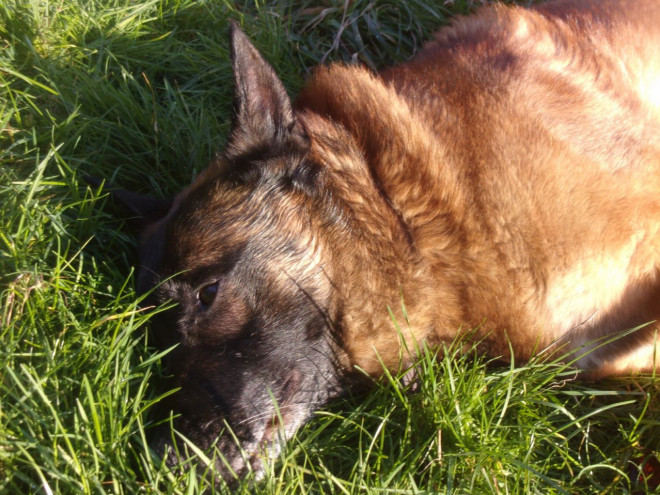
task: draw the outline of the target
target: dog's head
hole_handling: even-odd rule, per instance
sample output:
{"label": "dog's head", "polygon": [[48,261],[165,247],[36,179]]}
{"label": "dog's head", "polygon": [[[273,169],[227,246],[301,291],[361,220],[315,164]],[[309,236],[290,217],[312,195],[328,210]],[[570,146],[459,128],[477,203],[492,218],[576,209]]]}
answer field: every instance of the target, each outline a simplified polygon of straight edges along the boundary
{"label": "dog's head", "polygon": [[[419,296],[426,272],[419,268],[419,259],[395,209],[385,200],[356,141],[344,125],[309,106],[295,110],[280,80],[240,30],[231,28],[232,57],[236,92],[233,128],[226,151],[171,202],[157,201],[116,189],[113,194],[135,211],[142,220],[138,290],[149,293],[151,304],[173,303],[172,309],[155,315],[151,323],[155,342],[164,349],[174,347],[164,362],[178,390],[168,405],[178,416],[173,426],[201,450],[220,452],[215,468],[224,479],[262,468],[262,460],[278,453],[281,441],[291,436],[313,411],[344,390],[345,384],[364,384],[355,366],[375,374],[399,361],[398,331],[386,311],[389,305],[401,322],[406,314],[398,310],[401,291]],[[156,442],[171,464],[177,464],[176,442],[166,435]],[[432,326],[422,323],[420,336]],[[370,122],[374,112],[360,116]]]}
{"label": "dog's head", "polygon": [[[242,475],[249,469],[261,470],[261,458],[277,454],[281,439],[289,437],[317,408],[339,392],[341,371],[338,362],[337,333],[331,322],[338,321],[340,308],[333,302],[332,270],[324,234],[334,221],[319,192],[322,172],[309,154],[310,141],[304,126],[298,121],[282,83],[240,30],[231,28],[232,57],[236,89],[233,131],[226,152],[171,202],[151,200],[120,189],[114,194],[142,217],[138,290],[150,293],[151,304],[173,303],[172,309],[155,316],[151,324],[155,342],[162,348],[176,347],[166,357],[166,367],[178,391],[168,405],[179,415],[174,427],[204,451],[215,447],[222,454],[215,466],[222,476]],[[177,455],[168,434],[155,442],[171,463],[177,463]]]}

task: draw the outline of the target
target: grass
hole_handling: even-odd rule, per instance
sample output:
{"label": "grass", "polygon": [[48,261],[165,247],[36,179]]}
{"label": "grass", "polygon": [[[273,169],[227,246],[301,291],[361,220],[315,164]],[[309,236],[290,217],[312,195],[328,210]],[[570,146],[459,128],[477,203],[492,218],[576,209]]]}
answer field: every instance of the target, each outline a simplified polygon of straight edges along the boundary
{"label": "grass", "polygon": [[[185,474],[169,472],[145,447],[154,407],[161,399],[151,387],[161,372],[159,357],[149,345],[144,329],[154,311],[141,311],[134,291],[135,239],[121,212],[103,190],[89,188],[81,178],[89,173],[135,190],[163,197],[175,193],[208,163],[227,136],[232,88],[227,52],[227,19],[237,19],[278,71],[287,86],[295,93],[311,67],[323,60],[357,60],[377,68],[406,58],[452,13],[468,10],[468,3],[394,0],[233,2],[188,0],[52,0],[3,0],[0,8],[0,493],[199,493],[216,490],[195,476],[195,468]],[[460,355],[451,347],[441,357],[425,351],[418,364],[422,371],[417,392],[411,393],[396,376],[377,384],[372,394],[333,403],[299,433],[261,483],[243,482],[237,493],[497,493],[645,493],[651,490],[640,473],[656,473],[649,485],[657,484],[660,437],[660,384],[652,377],[589,384],[569,381],[570,371],[556,364],[532,363],[522,368],[500,367],[470,353]]]}

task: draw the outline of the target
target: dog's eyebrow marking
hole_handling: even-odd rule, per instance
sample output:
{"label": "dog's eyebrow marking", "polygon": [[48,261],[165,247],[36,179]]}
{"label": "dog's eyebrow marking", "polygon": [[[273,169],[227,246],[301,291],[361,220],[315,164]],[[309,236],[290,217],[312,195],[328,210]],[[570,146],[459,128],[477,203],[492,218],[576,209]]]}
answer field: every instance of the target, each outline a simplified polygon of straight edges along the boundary
{"label": "dog's eyebrow marking", "polygon": [[186,277],[191,285],[195,286],[207,283],[212,279],[216,279],[228,274],[234,269],[241,259],[246,249],[246,243],[242,243],[230,250],[218,255],[217,259],[215,259],[210,263],[201,265],[189,271]]}

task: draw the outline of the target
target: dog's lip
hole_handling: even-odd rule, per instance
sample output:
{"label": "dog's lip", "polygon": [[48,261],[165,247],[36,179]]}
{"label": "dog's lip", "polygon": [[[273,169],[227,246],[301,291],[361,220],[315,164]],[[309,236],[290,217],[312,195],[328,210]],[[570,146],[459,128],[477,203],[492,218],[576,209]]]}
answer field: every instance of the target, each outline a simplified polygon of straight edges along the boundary
{"label": "dog's lip", "polygon": [[294,370],[287,379],[281,390],[281,398],[272,416],[267,420],[263,433],[254,450],[250,455],[249,460],[250,465],[257,479],[261,479],[265,471],[264,462],[271,461],[277,458],[287,440],[289,440],[305,421],[312,409],[307,401],[296,402],[295,398],[302,382],[302,375],[298,370]]}
{"label": "dog's lip", "polygon": [[[314,408],[314,402],[303,396],[304,373],[294,368],[285,377],[283,385],[277,389],[280,399],[269,408],[270,412],[260,421],[253,424],[252,430],[255,435],[250,441],[241,440],[225,431],[216,436],[218,443],[214,447],[224,460],[215,460],[217,472],[223,479],[228,479],[223,473],[228,472],[239,478],[252,471],[253,480],[258,481],[264,477],[268,464],[276,460],[284,448],[287,442],[306,421]],[[159,435],[157,445],[152,442],[152,448],[173,467],[182,461],[177,457],[171,442],[164,436]],[[221,409],[226,409],[227,405],[222,400],[215,404]],[[215,402],[221,397],[216,394],[211,394]],[[221,417],[216,417],[213,422],[222,421]],[[227,448],[229,443],[234,444],[233,448]],[[207,386],[212,388],[210,381]]]}
{"label": "dog's lip", "polygon": [[290,402],[291,397],[294,395],[300,384],[302,380],[301,373],[297,370],[294,369],[289,376],[285,382],[284,386],[282,387],[281,400],[282,404],[286,404]]}
{"label": "dog's lip", "polygon": [[267,423],[261,439],[254,450],[249,457],[249,463],[251,468],[255,475],[256,480],[262,479],[265,473],[265,464],[276,459],[279,455],[283,447],[286,443],[302,425],[308,417],[311,409],[303,404],[285,405],[283,404],[277,414],[270,419]]}

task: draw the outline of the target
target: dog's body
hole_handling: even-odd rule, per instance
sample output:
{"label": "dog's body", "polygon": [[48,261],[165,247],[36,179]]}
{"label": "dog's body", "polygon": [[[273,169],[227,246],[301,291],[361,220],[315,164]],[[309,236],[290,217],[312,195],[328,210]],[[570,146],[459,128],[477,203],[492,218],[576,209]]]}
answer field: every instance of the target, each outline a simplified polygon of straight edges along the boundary
{"label": "dog's body", "polygon": [[[292,107],[277,77],[239,30],[232,31],[232,51],[237,91],[234,129],[226,152],[145,229],[142,238],[143,289],[162,281],[154,293],[159,301],[177,301],[176,315],[154,322],[154,331],[164,345],[178,343],[169,367],[180,387],[173,407],[183,415],[178,427],[203,449],[213,444],[227,420],[256,470],[263,449],[270,450],[280,427],[289,437],[314,410],[342,391],[356,366],[373,373],[399,365],[402,337],[413,351],[422,340],[434,344],[453,341],[462,331],[477,329],[473,335],[489,355],[522,361],[543,350],[559,355],[579,350],[585,344],[660,318],[660,8],[656,0],[638,1],[558,1],[531,9],[493,5],[443,31],[410,62],[375,75],[360,67],[338,65],[318,69]],[[651,325],[584,354],[576,363],[592,376],[660,369],[656,359],[656,327]],[[248,469],[231,436],[223,435],[217,445],[228,461],[217,463],[221,473]],[[151,203],[124,197],[146,217]],[[278,400],[283,424],[277,424],[272,398]],[[403,329],[399,334],[387,307]]]}
{"label": "dog's body", "polygon": [[[376,293],[391,292],[385,303],[396,307],[396,288],[418,280],[418,291],[433,287],[428,295],[412,298],[413,290],[403,291],[417,338],[451,340],[458,328],[480,328],[487,352],[497,355],[509,355],[507,335],[519,359],[561,342],[571,349],[604,335],[660,318],[658,267],[660,214],[660,65],[658,7],[643,2],[635,5],[636,11],[616,12],[616,2],[553,3],[538,12],[496,7],[439,34],[413,61],[385,72],[380,80],[361,70],[336,66],[318,72],[301,96],[301,107],[343,124],[364,154],[371,174],[400,220],[422,262],[390,261],[400,275],[380,281]],[[653,356],[650,348],[643,357],[621,343],[588,355],[580,364],[597,375],[627,370],[651,369]],[[374,368],[359,357],[372,358],[372,346],[385,356],[393,347],[389,320],[374,332],[383,343],[363,337],[379,310],[369,307],[346,344],[354,360],[368,369]],[[542,15],[557,10],[563,21]]]}

